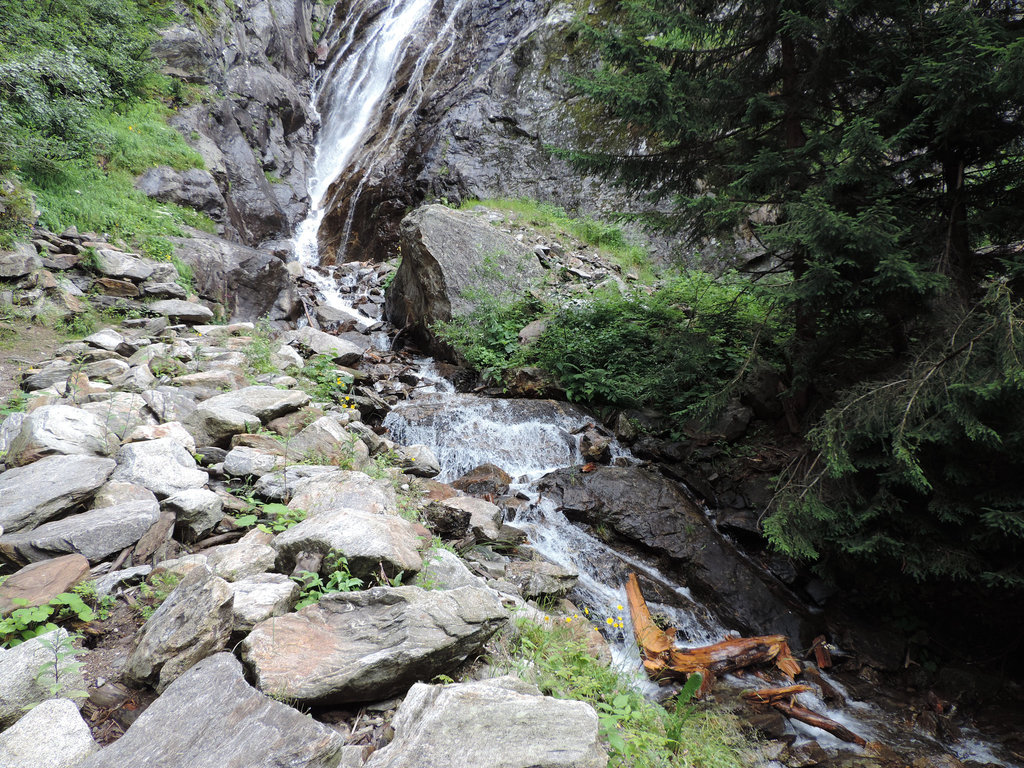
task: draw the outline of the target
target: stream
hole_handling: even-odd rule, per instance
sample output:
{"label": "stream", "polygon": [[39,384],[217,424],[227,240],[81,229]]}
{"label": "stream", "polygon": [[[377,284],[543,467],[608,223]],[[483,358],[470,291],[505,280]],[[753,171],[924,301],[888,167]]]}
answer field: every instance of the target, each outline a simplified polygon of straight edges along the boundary
{"label": "stream", "polygon": [[[639,675],[640,661],[626,609],[625,574],[635,570],[673,599],[667,603],[649,600],[652,611],[664,614],[679,631],[679,644],[690,647],[715,643],[728,634],[724,624],[685,587],[640,557],[620,552],[571,522],[537,488],[538,481],[551,470],[583,464],[578,432],[595,418],[583,410],[567,404],[488,398],[456,393],[429,358],[411,360],[421,381],[406,401],[398,402],[383,423],[396,443],[428,445],[443,467],[438,480],[447,483],[485,462],[497,465],[514,478],[510,492],[524,501],[511,523],[525,532],[530,546],[547,560],[579,573],[578,585],[569,598],[582,610],[585,605],[612,645],[614,663],[642,689],[654,695],[658,688]],[[370,135],[393,131],[396,110],[384,110],[399,72],[406,78],[402,98],[415,98],[416,85],[429,56],[445,56],[444,42],[464,2],[454,2],[447,17],[433,22],[440,33],[417,52],[413,42],[436,8],[430,0],[389,0],[383,3],[338,3],[335,12],[349,14],[343,23],[330,25],[338,39],[327,41],[337,53],[315,79],[315,104],[320,113],[321,127],[309,190],[312,203],[308,217],[296,230],[294,245],[298,259],[305,265],[305,279],[315,287],[318,301],[345,313],[365,329],[379,322],[351,306],[356,284],[339,285],[331,269],[320,267],[317,239],[331,185],[342,173],[372,174],[372,167],[350,168],[350,162]],[[812,694],[801,694],[800,703],[841,723],[865,738],[889,744],[906,753],[951,751],[961,759],[1000,765],[1014,765],[976,733],[964,728],[959,741],[945,744],[900,723],[897,715],[877,704],[857,701],[836,678],[821,674],[847,700],[844,706],[832,706]],[[811,727],[791,722],[788,727],[798,741],[814,740],[831,752],[857,753],[861,750]],[[613,442],[612,457],[619,464],[637,463],[626,448]],[[604,625],[605,617],[624,617],[621,630]],[[717,685],[745,687],[743,680],[726,677]],[[386,347],[386,336],[378,331],[375,346]]]}

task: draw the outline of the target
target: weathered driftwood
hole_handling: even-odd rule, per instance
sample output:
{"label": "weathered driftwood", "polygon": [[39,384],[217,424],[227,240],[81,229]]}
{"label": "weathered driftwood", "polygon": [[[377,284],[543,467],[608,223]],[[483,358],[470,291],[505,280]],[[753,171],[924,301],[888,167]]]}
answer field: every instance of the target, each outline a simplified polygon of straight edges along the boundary
{"label": "weathered driftwood", "polygon": [[635,636],[641,649],[643,666],[652,679],[666,682],[673,679],[686,679],[690,674],[701,673],[703,680],[699,695],[708,691],[715,675],[733,671],[756,664],[773,662],[788,678],[800,673],[801,667],[792,655],[785,637],[780,634],[749,638],[731,638],[709,646],[684,650],[673,647],[674,630],[663,631],[653,623],[635,574],[629,574],[626,590]]}
{"label": "weathered driftwood", "polygon": [[862,746],[866,745],[866,740],[851,731],[839,723],[804,707],[777,700],[771,705],[777,710],[788,717],[795,719],[828,732],[842,740]]}

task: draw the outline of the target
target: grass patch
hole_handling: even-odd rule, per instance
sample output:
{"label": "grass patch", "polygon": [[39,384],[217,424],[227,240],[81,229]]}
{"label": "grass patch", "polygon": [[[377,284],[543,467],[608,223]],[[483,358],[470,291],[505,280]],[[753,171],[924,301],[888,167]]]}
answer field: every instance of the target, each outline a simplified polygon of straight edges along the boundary
{"label": "grass patch", "polygon": [[544,693],[558,698],[584,701],[595,707],[599,714],[602,736],[608,742],[611,768],[732,768],[742,765],[741,750],[749,745],[735,719],[707,706],[672,700],[664,707],[647,700],[613,669],[602,664],[587,652],[585,644],[563,627],[542,628],[531,622],[521,621],[518,626],[518,636],[512,643],[506,660],[522,678],[534,682]]}
{"label": "grass patch", "polygon": [[470,199],[464,200],[459,210],[468,210],[478,205],[511,213],[524,223],[551,234],[558,232],[566,233],[587,244],[596,248],[625,270],[634,270],[643,282],[648,283],[654,281],[655,273],[646,249],[629,241],[620,227],[589,217],[572,217],[561,207],[525,198],[512,199],[488,199],[482,200]]}

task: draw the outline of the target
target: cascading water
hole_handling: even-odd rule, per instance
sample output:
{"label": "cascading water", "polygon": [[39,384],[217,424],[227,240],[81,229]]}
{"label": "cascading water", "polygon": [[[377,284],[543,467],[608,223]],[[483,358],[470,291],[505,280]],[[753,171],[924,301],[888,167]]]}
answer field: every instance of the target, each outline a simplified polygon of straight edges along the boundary
{"label": "cascading water", "polygon": [[[631,636],[625,604],[624,573],[637,570],[677,599],[672,607],[651,601],[651,608],[665,614],[678,629],[681,645],[702,645],[722,639],[723,626],[683,588],[650,564],[615,550],[566,519],[553,503],[539,496],[535,483],[549,471],[582,463],[576,432],[590,420],[587,414],[569,406],[520,401],[514,407],[506,401],[457,394],[435,371],[432,360],[415,360],[422,382],[416,397],[394,408],[385,422],[396,442],[425,444],[433,450],[444,468],[440,480],[450,480],[485,462],[497,464],[516,478],[512,490],[529,501],[514,522],[527,533],[531,546],[549,560],[579,572],[579,583],[573,598],[599,615],[623,617],[625,626],[610,635],[616,659],[625,669],[639,669],[639,657]],[[308,218],[298,228],[294,242],[297,257],[306,267],[306,278],[319,289],[319,301],[349,314],[365,327],[378,322],[353,308],[343,297],[334,278],[318,272],[317,234],[325,214],[325,203],[331,183],[346,171],[368,135],[395,135],[399,111],[394,109],[382,125],[382,103],[412,43],[415,31],[430,16],[432,0],[389,0],[385,9],[378,3],[353,3],[344,22],[334,27],[346,39],[334,41],[339,51],[320,78],[321,129],[309,192],[312,205]],[[877,709],[846,696],[848,704],[839,710],[805,693],[805,703],[869,737],[887,738],[892,718]],[[424,96],[416,91],[429,55],[447,56],[441,49],[465,0],[459,0],[413,67],[403,97],[413,103]],[[962,757],[988,758],[988,746],[969,731],[953,749]],[[821,732],[797,724],[797,733],[833,747],[849,748]],[[372,157],[358,171],[364,179],[374,166]],[[618,458],[629,461],[628,453],[616,446]]]}

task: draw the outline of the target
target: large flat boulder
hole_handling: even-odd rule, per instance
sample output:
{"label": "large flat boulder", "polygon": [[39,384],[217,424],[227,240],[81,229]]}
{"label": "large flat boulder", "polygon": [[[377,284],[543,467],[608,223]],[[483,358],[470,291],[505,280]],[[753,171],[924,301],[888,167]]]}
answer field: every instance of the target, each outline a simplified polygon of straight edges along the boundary
{"label": "large flat boulder", "polygon": [[46,523],[32,530],[0,536],[0,554],[14,562],[30,563],[77,552],[94,564],[139,541],[160,518],[159,504],[154,501],[129,501],[114,506],[97,509]]}
{"label": "large flat boulder", "polygon": [[334,469],[328,472],[312,472],[305,478],[300,467],[287,469],[287,475],[282,478],[279,472],[274,475],[281,478],[272,485],[267,481],[271,489],[288,480],[291,501],[288,505],[295,509],[302,509],[311,517],[341,508],[356,509],[375,514],[396,512],[398,505],[394,489],[388,481],[374,479],[361,472]]}
{"label": "large flat boulder", "polygon": [[390,321],[436,352],[445,353],[450,351],[435,342],[432,327],[469,312],[475,305],[474,292],[491,296],[518,294],[544,273],[537,256],[522,243],[476,216],[440,205],[427,205],[412,211],[401,223],[401,264],[386,292],[386,314]]}
{"label": "large flat boulder", "polygon": [[119,740],[87,759],[80,768],[124,768],[128,766],[158,766],[162,768],[195,768],[202,766],[261,768],[335,768],[344,749],[344,739],[330,728],[254,689],[245,681],[241,664],[229,653],[218,653],[198,663],[178,678],[138,719]]}
{"label": "large flat boulder", "polygon": [[[334,551],[346,556],[351,573],[365,581],[378,573],[382,567],[392,575],[405,571],[409,576],[422,568],[422,559],[419,550],[423,543],[420,531],[410,522],[398,516],[378,514],[342,507],[308,518],[274,538],[273,547],[278,551],[277,570],[287,573],[291,571],[300,552],[318,553],[325,556]],[[325,557],[322,571],[329,568],[329,558]]]}
{"label": "large flat boulder", "polygon": [[58,698],[44,701],[33,708],[15,724],[0,735],[0,766],[10,768],[76,768],[89,756],[99,749],[99,745],[94,741],[89,726],[83,719],[75,703],[71,699]]}
{"label": "large flat boulder", "polygon": [[112,455],[118,448],[119,440],[101,418],[85,410],[67,405],[55,404],[37,408],[23,419],[19,433],[11,440],[6,461],[12,466],[23,466],[53,454],[107,456]]}
{"label": "large flat boulder", "polygon": [[299,348],[308,356],[317,355],[328,355],[337,363],[343,365],[352,365],[362,357],[363,348],[346,339],[306,326],[302,328],[286,332],[283,337],[286,342]]}
{"label": "large flat boulder", "polygon": [[[39,671],[42,665],[53,660],[52,646],[66,641],[68,633],[61,628],[49,633],[35,637],[10,649],[0,649],[0,730],[7,728],[23,717],[28,709],[52,696],[48,686],[39,677]],[[69,671],[60,678],[59,695],[66,695],[72,691],[85,689],[85,684],[81,672]],[[82,700],[76,699],[76,705]]]}
{"label": "large flat boulder", "polygon": [[169,497],[186,490],[203,487],[209,479],[207,472],[197,469],[194,457],[173,438],[161,438],[154,440],[125,444],[119,451],[116,458],[118,465],[112,476],[112,480],[137,484],[149,489],[159,497]]}
{"label": "large flat boulder", "polygon": [[117,464],[111,459],[79,455],[48,457],[24,467],[12,469],[0,474],[0,526],[5,532],[12,533],[34,527],[65,512],[86,501],[106,482]]}
{"label": "large flat boulder", "polygon": [[601,745],[598,718],[593,708],[584,702],[563,700],[541,695],[537,688],[514,677],[503,677],[453,685],[430,685],[418,683],[411,688],[392,723],[395,733],[394,740],[371,756],[365,768],[572,768],[605,768],[609,758]]}
{"label": "large flat boulder", "polygon": [[0,617],[5,615],[20,605],[27,606],[44,605],[59,594],[69,591],[74,585],[88,576],[90,569],[89,561],[80,554],[71,554],[48,560],[29,564],[7,578],[0,587]]}
{"label": "large flat boulder", "polygon": [[282,390],[275,387],[259,385],[246,387],[209,398],[202,404],[205,409],[227,408],[257,417],[264,423],[285,414],[303,407],[310,402],[310,396],[300,390]]}
{"label": "large flat boulder", "polygon": [[477,650],[506,620],[508,615],[493,591],[485,588],[467,587],[445,591],[429,591],[416,587],[378,587],[365,591],[327,595],[318,602],[297,612],[259,623],[241,645],[243,659],[250,667],[260,690],[277,693],[301,704],[333,704],[381,699],[403,693],[415,681],[448,672]]}

